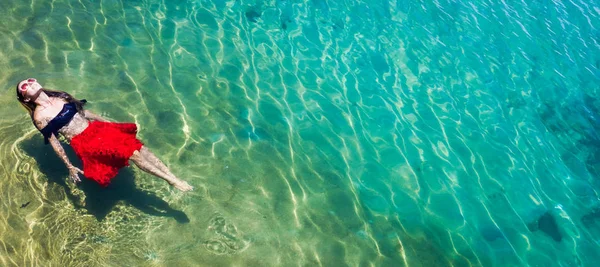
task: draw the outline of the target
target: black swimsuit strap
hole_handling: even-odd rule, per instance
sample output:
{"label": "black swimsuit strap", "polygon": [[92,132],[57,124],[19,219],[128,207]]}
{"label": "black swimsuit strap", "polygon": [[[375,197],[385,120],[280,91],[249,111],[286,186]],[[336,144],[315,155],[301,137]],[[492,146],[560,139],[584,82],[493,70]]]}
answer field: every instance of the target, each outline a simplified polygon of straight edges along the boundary
{"label": "black swimsuit strap", "polygon": [[58,135],[58,131],[63,127],[69,123],[77,112],[76,104],[72,103],[66,103],[61,110],[57,116],[56,116],[42,129],[39,131],[44,135],[45,144],[48,144],[51,134]]}

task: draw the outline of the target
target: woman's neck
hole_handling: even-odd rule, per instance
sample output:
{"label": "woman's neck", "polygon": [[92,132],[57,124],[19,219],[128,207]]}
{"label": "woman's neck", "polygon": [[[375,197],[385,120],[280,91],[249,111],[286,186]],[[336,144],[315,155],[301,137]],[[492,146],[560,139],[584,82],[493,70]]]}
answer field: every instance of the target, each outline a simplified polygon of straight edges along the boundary
{"label": "woman's neck", "polygon": [[53,103],[48,95],[42,92],[41,92],[37,98],[36,97],[35,103],[39,106],[44,107],[42,108],[47,108],[53,104]]}

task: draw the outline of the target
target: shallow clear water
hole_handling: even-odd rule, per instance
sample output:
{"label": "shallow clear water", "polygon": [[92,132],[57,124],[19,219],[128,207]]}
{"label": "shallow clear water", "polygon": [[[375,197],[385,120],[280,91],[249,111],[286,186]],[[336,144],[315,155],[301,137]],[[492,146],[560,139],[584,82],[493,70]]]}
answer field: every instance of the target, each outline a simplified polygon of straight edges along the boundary
{"label": "shallow clear water", "polygon": [[[40,266],[297,266],[451,266],[590,266],[600,260],[600,168],[599,153],[600,91],[600,3],[596,1],[471,2],[435,1],[152,1],[84,0],[24,1],[4,0],[0,2],[0,81],[5,89],[0,92],[1,125],[0,130],[0,266]],[[115,120],[136,122],[140,127],[139,137],[180,177],[195,186],[193,193],[178,193],[159,180],[132,167],[124,169],[106,190],[87,180],[77,187],[67,181],[67,171],[50,147],[46,146],[15,98],[14,87],[20,79],[34,76],[46,87],[64,90],[89,101],[89,109]]]}

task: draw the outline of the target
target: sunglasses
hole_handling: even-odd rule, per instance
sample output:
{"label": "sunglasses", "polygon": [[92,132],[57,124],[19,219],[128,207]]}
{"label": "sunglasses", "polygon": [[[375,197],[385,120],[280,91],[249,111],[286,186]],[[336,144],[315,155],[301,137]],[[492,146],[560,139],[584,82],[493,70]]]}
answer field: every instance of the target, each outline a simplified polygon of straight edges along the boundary
{"label": "sunglasses", "polygon": [[34,78],[28,78],[25,83],[22,84],[19,88],[22,93],[26,92],[29,88],[29,86],[33,83],[37,82],[38,81]]}

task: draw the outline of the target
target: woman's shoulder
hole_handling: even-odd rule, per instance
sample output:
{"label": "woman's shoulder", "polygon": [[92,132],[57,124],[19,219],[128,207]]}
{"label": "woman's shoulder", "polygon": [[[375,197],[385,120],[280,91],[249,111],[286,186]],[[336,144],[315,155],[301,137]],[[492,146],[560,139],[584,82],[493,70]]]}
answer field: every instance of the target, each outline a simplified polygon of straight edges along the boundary
{"label": "woman's shoulder", "polygon": [[33,121],[37,128],[41,130],[42,129],[51,121],[53,117],[49,116],[44,112],[34,112]]}

